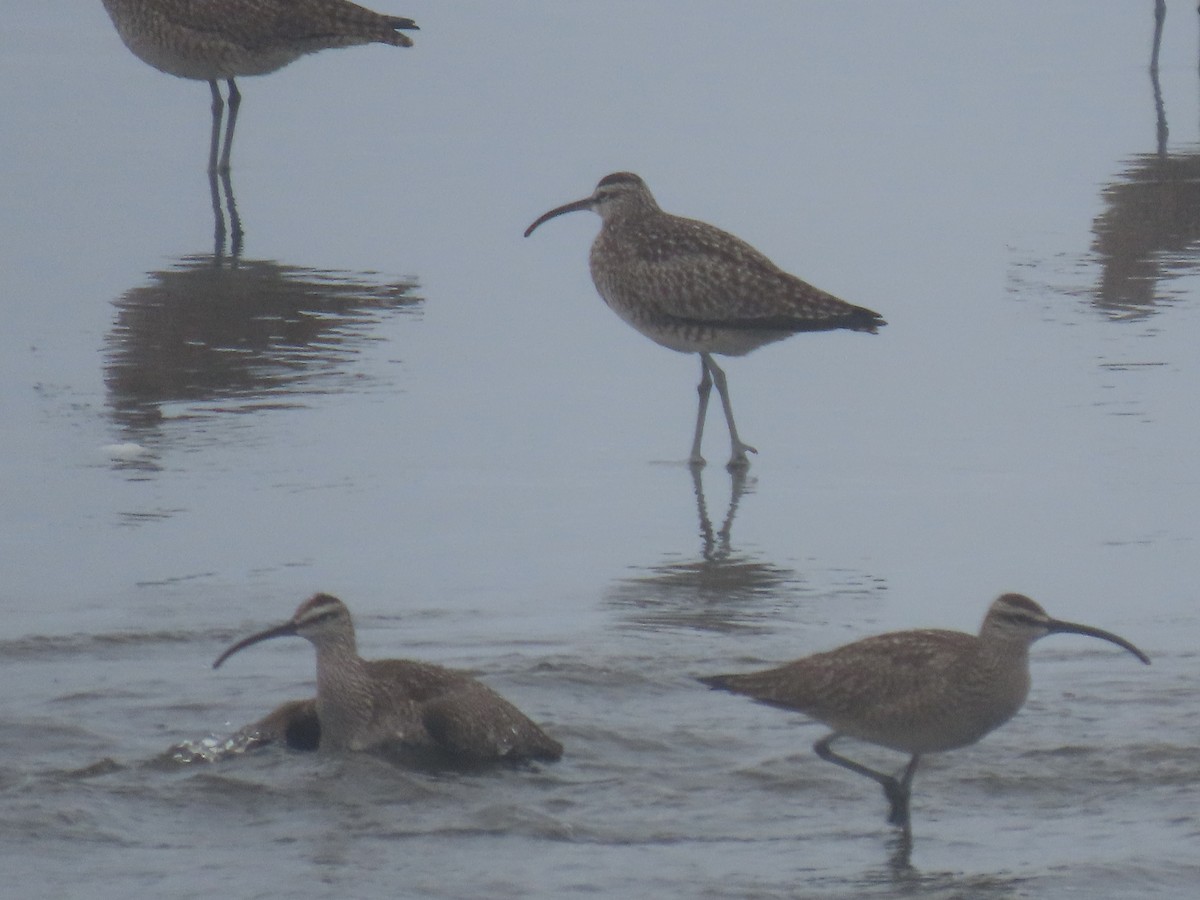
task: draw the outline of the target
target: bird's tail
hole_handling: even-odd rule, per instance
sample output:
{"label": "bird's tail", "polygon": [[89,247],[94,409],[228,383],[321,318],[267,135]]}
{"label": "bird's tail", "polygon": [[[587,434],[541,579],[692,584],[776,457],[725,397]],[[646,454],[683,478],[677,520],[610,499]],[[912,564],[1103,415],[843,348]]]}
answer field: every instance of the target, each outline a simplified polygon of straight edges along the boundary
{"label": "bird's tail", "polygon": [[418,25],[411,18],[387,16],[387,25],[391,29],[391,33],[385,36],[383,41],[395,46],[409,47],[413,45],[413,40],[402,32],[406,30],[419,30]]}

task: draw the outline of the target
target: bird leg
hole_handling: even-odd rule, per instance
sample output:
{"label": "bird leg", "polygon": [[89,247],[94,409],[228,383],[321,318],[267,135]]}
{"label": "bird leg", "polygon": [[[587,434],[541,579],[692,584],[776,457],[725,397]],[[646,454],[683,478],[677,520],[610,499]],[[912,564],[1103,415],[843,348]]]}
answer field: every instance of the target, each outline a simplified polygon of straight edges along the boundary
{"label": "bird leg", "polygon": [[910,808],[911,784],[920,759],[919,755],[914,754],[905,768],[902,775],[898,781],[894,778],[884,784],[885,793],[891,805],[888,823],[908,830],[910,826]]}
{"label": "bird leg", "polygon": [[[217,171],[218,151],[221,129],[221,124],[224,108],[224,103],[216,80],[209,80],[212,97],[212,126],[210,142],[209,173],[213,174]],[[215,190],[215,180],[213,184]],[[222,232],[224,227],[222,223]]]}
{"label": "bird leg", "polygon": [[731,404],[728,392],[725,373],[714,361],[709,353],[701,353],[702,363],[716,386],[721,400],[730,435],[732,451],[730,459],[726,467],[731,470],[748,468],[749,462],[745,454],[748,452],[757,454],[757,450],[753,447],[742,442],[739,438],[733,416]]}
{"label": "bird leg", "polygon": [[820,758],[872,779],[881,785],[890,804],[889,823],[907,829],[910,821],[909,814],[911,784],[920,759],[918,754],[913,755],[899,779],[869,768],[834,752],[829,745],[841,735],[835,732],[815,743],[814,750]]}
{"label": "bird leg", "polygon": [[911,862],[913,843],[911,828],[906,826],[895,834],[893,841],[889,841],[891,852],[888,866],[892,869],[893,877],[906,877],[914,871]]}
{"label": "bird leg", "polygon": [[229,89],[228,93],[229,113],[227,120],[224,143],[219,168],[220,172],[228,172],[230,168],[230,161],[231,149],[241,96],[234,79],[230,78],[227,82]]}
{"label": "bird leg", "polygon": [[697,389],[699,397],[699,404],[693,444],[689,458],[689,465],[693,467],[701,467],[705,465],[705,461],[701,453],[701,444],[705,421],[707,408],[713,382],[706,363],[704,354],[700,354],[702,377]]}
{"label": "bird leg", "polygon": [[1161,39],[1166,12],[1166,7],[1165,0],[1156,0],[1155,7],[1155,26],[1150,67],[1152,73],[1158,73],[1158,68]]}

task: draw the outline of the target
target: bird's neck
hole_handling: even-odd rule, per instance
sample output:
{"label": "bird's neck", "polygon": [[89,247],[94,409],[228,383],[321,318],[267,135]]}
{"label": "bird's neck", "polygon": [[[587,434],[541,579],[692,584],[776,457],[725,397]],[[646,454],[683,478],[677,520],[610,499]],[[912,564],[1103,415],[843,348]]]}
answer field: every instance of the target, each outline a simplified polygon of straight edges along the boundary
{"label": "bird's neck", "polygon": [[979,641],[978,648],[979,659],[975,670],[988,684],[988,690],[995,699],[995,710],[999,724],[1014,715],[1024,703],[1030,689],[1029,642],[1020,636],[1001,635],[988,635],[989,639]]}
{"label": "bird's neck", "polygon": [[358,654],[352,636],[349,640],[339,639],[324,641],[316,647],[317,661],[317,712],[322,730],[322,746],[334,748],[353,748],[357,738],[363,734],[373,715],[373,705],[370,676],[365,663]]}
{"label": "bird's neck", "polygon": [[605,227],[626,226],[631,223],[639,223],[645,220],[652,220],[665,215],[653,200],[646,198],[636,200],[632,199],[614,208],[605,211],[603,218]]}

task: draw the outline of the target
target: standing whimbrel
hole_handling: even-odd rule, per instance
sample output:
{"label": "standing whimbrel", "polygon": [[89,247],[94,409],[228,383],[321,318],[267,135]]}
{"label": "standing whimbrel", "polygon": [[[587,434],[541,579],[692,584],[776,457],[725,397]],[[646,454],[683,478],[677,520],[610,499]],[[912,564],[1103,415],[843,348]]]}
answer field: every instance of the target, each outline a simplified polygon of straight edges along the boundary
{"label": "standing whimbrel", "polygon": [[[1076,633],[1120,645],[1148,665],[1150,659],[1129,641],[1107,631],[1050,618],[1037,603],[1020,594],[1005,594],[991,604],[977,636],[949,630],[914,630],[881,634],[765,671],[701,678],[702,682],[714,688],[744,694],[764,703],[802,712],[835,730],[813,746],[819,757],[879,782],[891,804],[890,823],[908,828],[910,786],[921,755],[970,745],[1014,716],[1026,700],[1030,684],[1028,653],[1031,643],[1051,633]],[[912,755],[898,780],[835,753],[829,745],[845,735]]]}
{"label": "standing whimbrel", "polygon": [[[495,761],[558,760],[563,748],[509,702],[466,673],[433,664],[406,660],[363,661],[357,653],[354,628],[347,607],[333,595],[317,594],[299,606],[290,621],[242,639],[224,651],[212,666],[217,669],[229,656],[250,645],[275,637],[297,635],[313,643],[317,656],[316,731],[302,721],[310,711],[303,700],[284,705],[262,721],[288,734],[288,744],[319,744],[322,749],[359,751],[377,749],[444,761],[472,764]],[[309,736],[292,741],[292,727],[304,726]]]}
{"label": "standing whimbrel", "polygon": [[[272,73],[302,56],[319,50],[378,42],[403,47],[412,46],[412,40],[400,31],[418,29],[411,19],[380,14],[345,0],[102,0],[124,43],[138,58],[161,71],[183,78],[208,81],[212,96],[212,124],[209,171],[228,171],[233,136],[241,97],[234,78]],[[217,82],[223,79],[228,83],[229,115],[219,163],[218,150],[224,105]]]}
{"label": "standing whimbrel", "polygon": [[603,177],[590,197],[549,210],[530,225],[525,236],[552,217],[579,210],[593,210],[602,218],[602,227],[590,250],[590,271],[598,293],[620,317],[650,339],[675,351],[700,354],[702,372],[697,419],[689,463],[702,466],[701,442],[710,389],[716,383],[732,440],[731,470],[748,466],[746,452],[758,452],[740,440],[735,426],[724,373],[711,354],[739,356],[797,332],[845,329],[874,333],[886,323],[876,312],[844,302],[784,271],[747,243],[707,223],[666,213],[658,205],[641,177],[624,171]]}

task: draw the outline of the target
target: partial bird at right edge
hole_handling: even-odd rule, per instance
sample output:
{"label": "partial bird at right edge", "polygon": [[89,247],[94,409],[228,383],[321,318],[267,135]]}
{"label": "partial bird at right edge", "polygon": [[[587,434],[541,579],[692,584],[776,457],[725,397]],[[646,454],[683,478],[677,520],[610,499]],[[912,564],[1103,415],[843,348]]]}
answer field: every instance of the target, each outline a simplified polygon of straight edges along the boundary
{"label": "partial bird at right edge", "polygon": [[[910,785],[922,755],[969,746],[1013,717],[1025,702],[1030,686],[1028,648],[1048,634],[1073,633],[1097,638],[1121,646],[1147,665],[1150,658],[1130,642],[1105,630],[1051,618],[1036,602],[1020,594],[1005,594],[991,604],[977,636],[955,631],[927,629],[884,633],[764,671],[713,676],[698,679],[712,688],[742,694],[766,704],[802,712],[834,729],[813,746],[819,757],[880,783],[890,804],[889,823],[910,830]],[[912,755],[899,777],[874,770],[832,751],[831,744],[840,737],[854,738]]]}
{"label": "partial bird at right edge", "polygon": [[657,343],[675,351],[700,354],[702,377],[698,386],[699,404],[689,465],[702,467],[701,442],[711,386],[717,385],[732,442],[728,469],[744,469],[756,449],[740,439],[735,424],[724,372],[713,359],[713,354],[739,356],[798,332],[844,329],[874,333],[886,323],[878,313],[843,301],[787,273],[746,242],[705,222],[669,214],[660,208],[643,180],[633,173],[619,172],[603,177],[591,196],[553,209],[536,219],[525,232],[526,237],[547,220],[572,211],[592,210],[602,217],[602,227],[590,251],[590,271],[598,293],[623,320]]}

